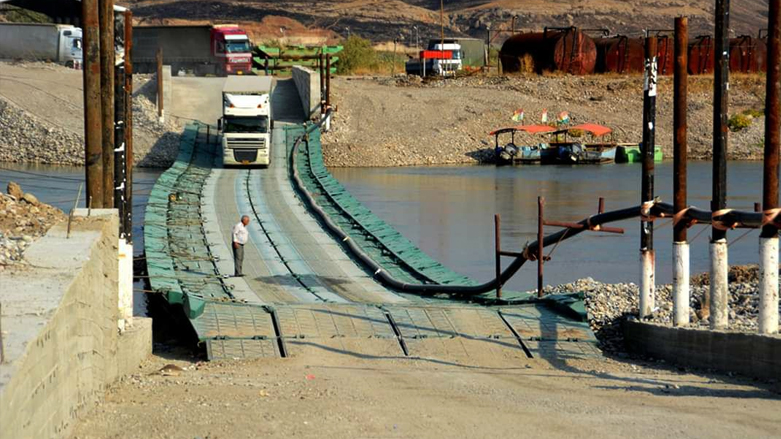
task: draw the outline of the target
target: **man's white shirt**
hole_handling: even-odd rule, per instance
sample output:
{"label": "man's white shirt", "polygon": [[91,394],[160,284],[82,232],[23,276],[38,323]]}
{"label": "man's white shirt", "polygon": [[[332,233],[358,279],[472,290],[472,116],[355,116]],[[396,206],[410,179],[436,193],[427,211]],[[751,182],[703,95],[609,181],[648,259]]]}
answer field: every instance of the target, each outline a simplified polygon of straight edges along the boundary
{"label": "man's white shirt", "polygon": [[242,222],[237,223],[233,229],[232,236],[233,242],[243,245],[247,243],[249,236],[248,230]]}

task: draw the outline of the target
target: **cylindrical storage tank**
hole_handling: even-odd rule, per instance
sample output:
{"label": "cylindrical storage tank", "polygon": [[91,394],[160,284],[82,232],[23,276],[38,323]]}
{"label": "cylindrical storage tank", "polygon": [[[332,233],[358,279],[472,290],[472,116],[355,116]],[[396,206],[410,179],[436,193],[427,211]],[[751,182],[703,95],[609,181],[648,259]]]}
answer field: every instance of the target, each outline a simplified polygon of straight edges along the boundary
{"label": "cylindrical storage tank", "polygon": [[552,30],[548,29],[541,33],[516,34],[505,41],[500,52],[500,58],[505,72],[532,72],[541,73],[545,71],[559,71],[577,75],[583,75],[593,73],[596,65],[596,48],[593,40],[582,32],[574,28]]}
{"label": "cylindrical storage tank", "polygon": [[689,46],[688,68],[689,74],[696,75],[709,74],[713,72],[714,68],[714,51],[713,38],[710,36],[699,36]]}
{"label": "cylindrical storage tank", "polygon": [[730,40],[730,72],[754,73],[766,71],[767,45],[762,39],[755,38],[751,36],[745,35]]}
{"label": "cylindrical storage tank", "polygon": [[597,51],[597,57],[596,72],[601,73],[636,73],[643,72],[644,68],[644,49],[642,40],[638,39],[633,39],[619,35],[619,36],[595,39],[594,41]]}
{"label": "cylindrical storage tank", "polygon": [[657,66],[659,75],[672,75],[674,70],[674,38],[664,35],[657,37]]}

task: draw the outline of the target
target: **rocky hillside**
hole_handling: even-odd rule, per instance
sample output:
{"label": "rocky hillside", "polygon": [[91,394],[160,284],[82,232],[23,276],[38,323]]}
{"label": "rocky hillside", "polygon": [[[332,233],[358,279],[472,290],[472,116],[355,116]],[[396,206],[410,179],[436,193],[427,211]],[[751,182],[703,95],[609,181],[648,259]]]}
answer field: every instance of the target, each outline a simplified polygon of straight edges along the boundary
{"label": "rocky hillside", "polygon": [[[270,19],[285,17],[308,28],[330,31],[335,35],[357,34],[377,42],[392,40],[400,36],[414,42],[416,26],[422,40],[436,36],[440,33],[440,0],[323,0],[315,2],[302,0],[255,0],[249,1],[223,0],[131,0],[122,3],[132,7],[137,18],[156,22],[168,20],[225,21],[257,23]],[[714,2],[709,0],[497,0],[445,0],[445,22],[447,34],[485,38],[487,27],[494,29],[509,28],[511,17],[517,16],[518,28],[527,30],[540,29],[545,26],[566,26],[575,25],[586,28],[609,28],[613,32],[638,35],[645,29],[666,29],[671,27],[673,17],[682,14],[689,15],[693,34],[712,32]],[[767,0],[742,0],[732,3],[732,27],[735,34],[755,34],[765,24],[767,13]],[[282,26],[278,29],[269,29],[270,37],[288,36],[298,26]]]}

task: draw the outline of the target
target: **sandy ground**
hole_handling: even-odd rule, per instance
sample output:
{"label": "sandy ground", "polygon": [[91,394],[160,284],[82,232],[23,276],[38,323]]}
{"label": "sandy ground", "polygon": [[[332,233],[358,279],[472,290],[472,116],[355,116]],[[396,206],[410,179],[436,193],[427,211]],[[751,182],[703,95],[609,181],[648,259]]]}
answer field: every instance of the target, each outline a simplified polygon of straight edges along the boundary
{"label": "sandy ground", "polygon": [[[545,437],[550,438],[594,437],[607,438],[644,437],[771,438],[778,437],[779,394],[747,380],[701,376],[688,372],[620,363],[609,360],[553,365],[536,359],[524,364],[460,364],[430,359],[360,358],[324,352],[302,358],[268,359],[243,362],[194,363],[154,356],[140,371],[109,389],[107,400],[78,423],[73,438],[247,438],[270,437],[363,438]],[[160,369],[171,362],[185,370],[160,373]]]}
{"label": "sandy ground", "polygon": [[[642,75],[612,75],[583,77],[535,76],[488,77],[480,76],[444,81],[432,81],[421,84],[419,80],[382,78],[340,77],[333,81],[334,102],[338,107],[333,131],[324,137],[324,153],[328,166],[384,166],[477,163],[493,160],[494,137],[487,135],[496,128],[519,125],[511,119],[514,111],[524,109],[524,124],[538,124],[545,109],[552,123],[561,112],[567,111],[573,123],[597,123],[612,127],[616,142],[638,144],[642,139]],[[712,78],[692,76],[689,87],[689,159],[710,159],[712,146]],[[730,116],[748,109],[763,111],[764,85],[761,77],[732,75],[730,100]],[[657,123],[656,144],[662,147],[667,158],[672,158],[673,134],[673,104],[672,77],[663,77],[660,81],[657,105]],[[760,159],[764,134],[764,118],[757,118],[750,127],[740,132],[730,133],[729,158],[734,159]],[[517,144],[535,144],[548,141],[546,136],[524,136],[516,136]],[[501,141],[510,141],[507,134]]]}

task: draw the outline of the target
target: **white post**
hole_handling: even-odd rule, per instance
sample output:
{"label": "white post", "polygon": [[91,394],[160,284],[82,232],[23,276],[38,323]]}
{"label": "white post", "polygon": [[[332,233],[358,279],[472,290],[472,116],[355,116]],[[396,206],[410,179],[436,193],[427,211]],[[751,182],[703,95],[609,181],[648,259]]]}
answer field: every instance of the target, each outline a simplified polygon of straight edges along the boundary
{"label": "white post", "polygon": [[673,247],[673,326],[687,326],[690,321],[690,257],[689,244],[686,242],[674,242]]}
{"label": "white post", "polygon": [[759,286],[760,290],[759,319],[759,332],[762,334],[774,334],[778,332],[779,326],[779,283],[778,274],[779,252],[779,239],[777,236],[769,238],[760,238],[760,249]]}
{"label": "white post", "polygon": [[123,331],[132,324],[133,312],[133,245],[124,239],[120,239],[118,247],[118,299],[119,315],[118,326],[120,331]]}
{"label": "white post", "polygon": [[727,327],[729,322],[729,287],[728,274],[729,270],[728,259],[728,249],[726,240],[719,240],[710,244],[710,293],[711,297],[710,304],[710,329],[723,329]]}
{"label": "white post", "polygon": [[641,274],[640,287],[639,310],[639,315],[640,319],[648,317],[652,314],[654,307],[655,273],[655,252],[652,250],[641,250]]}

